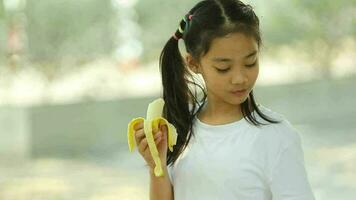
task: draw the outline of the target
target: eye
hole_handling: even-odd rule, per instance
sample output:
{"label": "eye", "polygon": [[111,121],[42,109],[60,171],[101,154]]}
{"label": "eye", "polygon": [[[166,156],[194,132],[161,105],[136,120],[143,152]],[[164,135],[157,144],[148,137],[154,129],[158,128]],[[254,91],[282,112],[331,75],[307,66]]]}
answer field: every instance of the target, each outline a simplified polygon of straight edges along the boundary
{"label": "eye", "polygon": [[251,67],[255,66],[257,62],[256,60],[254,63],[246,65],[246,67],[250,68]]}
{"label": "eye", "polygon": [[218,68],[216,66],[216,70],[220,73],[223,73],[228,71],[230,68],[229,67],[227,68],[222,68],[224,69]]}

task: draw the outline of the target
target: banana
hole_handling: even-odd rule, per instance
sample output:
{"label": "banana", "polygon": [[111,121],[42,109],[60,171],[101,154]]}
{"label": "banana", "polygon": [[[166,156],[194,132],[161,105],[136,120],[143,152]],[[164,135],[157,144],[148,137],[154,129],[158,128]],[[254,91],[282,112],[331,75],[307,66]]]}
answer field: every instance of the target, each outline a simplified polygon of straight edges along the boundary
{"label": "banana", "polygon": [[173,147],[176,143],[177,139],[177,135],[176,128],[171,124],[164,118],[162,116],[163,108],[165,101],[161,98],[159,98],[149,104],[148,106],[146,119],[141,117],[135,118],[128,124],[128,130],[127,134],[128,140],[128,146],[131,153],[134,149],[136,144],[134,134],[134,127],[137,123],[144,122],[144,130],[148,145],[150,151],[155,164],[154,173],[156,177],[164,176],[164,174],[156,145],[154,141],[154,136],[152,130],[155,129],[159,129],[159,125],[167,125],[168,129],[167,128],[168,140],[168,147],[171,152],[173,151]]}

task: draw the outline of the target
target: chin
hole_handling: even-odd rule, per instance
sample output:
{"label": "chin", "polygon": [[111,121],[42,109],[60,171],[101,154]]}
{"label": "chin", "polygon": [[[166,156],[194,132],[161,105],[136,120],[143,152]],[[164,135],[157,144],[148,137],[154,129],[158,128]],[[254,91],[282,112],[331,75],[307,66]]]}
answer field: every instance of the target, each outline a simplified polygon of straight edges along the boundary
{"label": "chin", "polygon": [[230,104],[237,105],[239,105],[246,101],[248,97],[248,95],[245,96],[237,98],[235,97],[231,99],[230,98],[230,102],[229,100]]}
{"label": "chin", "polygon": [[226,100],[226,102],[232,105],[236,105],[237,106],[243,103],[247,98],[238,98],[240,99],[236,98],[234,99],[232,99]]}

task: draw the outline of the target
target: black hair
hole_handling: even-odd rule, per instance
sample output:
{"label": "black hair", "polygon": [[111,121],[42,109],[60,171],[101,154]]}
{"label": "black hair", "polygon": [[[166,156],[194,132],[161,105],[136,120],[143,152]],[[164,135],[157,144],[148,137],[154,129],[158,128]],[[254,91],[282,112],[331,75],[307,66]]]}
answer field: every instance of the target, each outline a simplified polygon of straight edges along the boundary
{"label": "black hair", "polygon": [[[179,38],[183,39],[187,53],[191,54],[194,59],[198,60],[209,51],[210,44],[213,39],[224,36],[230,33],[239,32],[253,37],[260,48],[261,40],[259,28],[259,20],[254,12],[252,7],[238,0],[204,0],[197,3],[184,17],[179,24],[180,28],[175,33],[166,43],[160,55],[160,69],[162,77],[164,106],[163,115],[167,120],[175,126],[178,134],[177,142],[173,149],[173,152],[168,151],[167,158],[167,165],[175,163],[179,156],[184,150],[188,144],[192,135],[194,135],[192,128],[194,117],[199,113],[207,99],[207,95],[202,86],[194,81],[192,73],[188,69],[179,50],[178,44]],[[241,110],[244,118],[255,126],[266,125],[256,120],[253,111],[254,111],[265,120],[271,123],[280,123],[271,119],[260,111],[254,99],[253,90],[249,93],[249,97],[241,105]],[[194,86],[201,90],[203,95],[199,101],[196,90],[192,91],[188,86]],[[193,14],[192,18],[188,17]]]}

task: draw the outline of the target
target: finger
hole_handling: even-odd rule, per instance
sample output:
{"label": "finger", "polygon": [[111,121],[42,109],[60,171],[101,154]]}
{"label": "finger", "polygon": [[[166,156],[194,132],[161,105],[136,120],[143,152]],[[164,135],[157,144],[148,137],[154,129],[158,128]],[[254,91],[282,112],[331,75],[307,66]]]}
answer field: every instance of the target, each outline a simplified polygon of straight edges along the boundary
{"label": "finger", "polygon": [[162,132],[160,131],[156,133],[154,137],[155,139],[161,136],[162,136]]}
{"label": "finger", "polygon": [[145,152],[148,145],[147,140],[145,137],[144,140],[143,138],[139,145],[139,151],[143,153],[144,152]]}
{"label": "finger", "polygon": [[162,139],[166,139],[167,135],[167,127],[168,126],[164,125],[160,127],[161,130],[160,131],[162,134]]}
{"label": "finger", "polygon": [[[142,143],[145,143],[141,145],[143,146],[141,147],[140,147],[142,151],[143,152],[147,151],[148,149],[149,151],[147,139],[145,137],[142,141]],[[158,145],[162,138],[161,133],[160,135],[156,135],[154,138],[154,141],[156,145]]]}
{"label": "finger", "polygon": [[137,130],[139,131],[135,131],[135,135],[136,143],[139,144],[140,144],[142,139],[145,138],[144,130],[142,129]]}
{"label": "finger", "polygon": [[[141,129],[135,133],[135,137],[138,145],[139,144],[140,144],[143,139],[146,138],[145,133],[144,135],[144,131],[145,130]],[[157,132],[154,136],[154,140],[155,139],[160,136],[162,136],[162,133],[161,132]]]}
{"label": "finger", "polygon": [[159,130],[158,128],[153,128],[152,131],[155,135]]}
{"label": "finger", "polygon": [[155,144],[158,145],[162,139],[162,137],[157,137],[159,138],[155,139]]}
{"label": "finger", "polygon": [[167,125],[164,125],[160,127],[161,131],[164,133],[165,133],[169,130],[168,129]]}

